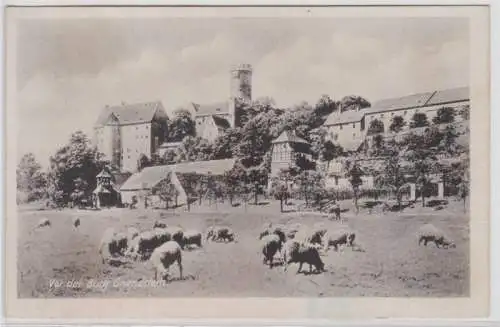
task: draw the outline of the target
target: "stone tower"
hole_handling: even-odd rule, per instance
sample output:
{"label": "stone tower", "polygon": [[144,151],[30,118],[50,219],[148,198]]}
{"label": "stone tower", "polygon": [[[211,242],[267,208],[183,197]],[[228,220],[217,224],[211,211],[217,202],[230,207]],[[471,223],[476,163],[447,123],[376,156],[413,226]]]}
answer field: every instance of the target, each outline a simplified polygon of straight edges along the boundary
{"label": "stone tower", "polygon": [[241,64],[236,66],[232,67],[231,71],[230,94],[230,106],[229,110],[231,127],[239,127],[239,114],[237,106],[237,101],[241,101],[244,103],[250,103],[252,99],[252,66],[249,64]]}

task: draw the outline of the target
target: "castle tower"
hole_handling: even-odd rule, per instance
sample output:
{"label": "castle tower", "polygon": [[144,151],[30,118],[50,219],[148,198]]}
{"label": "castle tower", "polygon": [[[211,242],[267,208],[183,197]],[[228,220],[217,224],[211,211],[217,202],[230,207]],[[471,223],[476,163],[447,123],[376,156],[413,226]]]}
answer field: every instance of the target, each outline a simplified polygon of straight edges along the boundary
{"label": "castle tower", "polygon": [[230,106],[229,110],[231,127],[239,127],[239,115],[236,103],[238,101],[242,101],[249,104],[252,98],[252,66],[249,64],[242,64],[232,67],[231,71],[230,92]]}

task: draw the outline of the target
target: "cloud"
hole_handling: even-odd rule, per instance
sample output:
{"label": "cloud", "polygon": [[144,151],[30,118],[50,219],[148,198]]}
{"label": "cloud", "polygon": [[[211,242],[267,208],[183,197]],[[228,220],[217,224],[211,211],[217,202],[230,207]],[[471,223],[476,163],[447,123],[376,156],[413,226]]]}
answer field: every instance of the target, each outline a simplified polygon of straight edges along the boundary
{"label": "cloud", "polygon": [[18,74],[23,80],[19,86],[19,114],[22,122],[19,139],[20,154],[31,151],[46,165],[46,158],[68,139],[71,132],[80,129],[91,135],[93,124],[104,105],[160,100],[169,112],[191,101],[201,103],[225,100],[229,95],[229,69],[232,64],[245,62],[254,65],[253,97],[269,96],[275,99],[278,105],[289,106],[305,100],[313,104],[324,93],[338,99],[349,94],[361,95],[373,101],[383,98],[436,89],[465,85],[469,82],[469,49],[467,21],[452,19],[363,20],[358,19],[318,20],[293,19],[191,20],[174,19],[137,22],[110,21],[80,22],[66,22],[67,26],[30,22],[19,41],[23,53],[20,57]]}

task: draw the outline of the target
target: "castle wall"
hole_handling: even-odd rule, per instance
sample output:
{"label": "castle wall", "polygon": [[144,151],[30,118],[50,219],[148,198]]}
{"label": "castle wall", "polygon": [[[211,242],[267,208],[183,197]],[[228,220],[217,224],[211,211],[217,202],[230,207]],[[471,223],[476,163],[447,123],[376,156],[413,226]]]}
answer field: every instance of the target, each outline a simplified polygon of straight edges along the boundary
{"label": "castle wall", "polygon": [[152,136],[150,123],[126,125],[121,126],[122,144],[123,151],[122,170],[130,172],[134,172],[137,171],[137,162],[141,154],[145,154],[149,158],[151,158],[151,138]]}

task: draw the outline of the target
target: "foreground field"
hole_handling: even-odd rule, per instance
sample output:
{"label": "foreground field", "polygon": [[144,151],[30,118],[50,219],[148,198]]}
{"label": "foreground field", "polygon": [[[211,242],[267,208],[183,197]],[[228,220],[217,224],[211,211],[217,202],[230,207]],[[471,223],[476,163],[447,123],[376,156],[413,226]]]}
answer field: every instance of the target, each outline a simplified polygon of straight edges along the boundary
{"label": "foreground field", "polygon": [[[195,208],[189,213],[183,211],[111,209],[96,211],[65,210],[53,211],[19,210],[18,219],[18,293],[20,297],[125,297],[151,296],[174,297],[244,297],[267,296],[272,297],[293,296],[324,297],[347,296],[469,296],[469,238],[468,219],[462,210],[461,204],[451,201],[448,207],[440,211],[418,207],[402,213],[370,214],[361,211],[358,216],[350,212],[345,214],[349,226],[356,230],[358,243],[364,248],[364,252],[352,251],[349,247],[336,252],[332,250],[324,257],[327,272],[320,274],[296,274],[298,266],[294,265],[285,273],[280,265],[273,268],[263,265],[258,236],[264,222],[287,223],[298,222],[305,225],[312,225],[317,222],[336,224],[319,215],[291,213],[280,214],[277,203],[261,206],[249,206],[245,208]],[[185,278],[178,281],[178,268],[175,264],[169,269],[174,280],[163,286],[144,283],[153,279],[153,271],[147,263],[135,262],[119,267],[102,264],[97,252],[102,233],[109,226],[120,230],[132,225],[143,230],[151,228],[155,219],[163,220],[168,224],[175,224],[204,231],[208,226],[222,224],[230,225],[238,235],[238,243],[205,243],[203,248],[183,252]],[[433,244],[419,248],[415,233],[420,225],[429,222],[449,233],[457,245],[456,249],[437,249]],[[50,218],[53,227],[37,230],[33,229],[42,217]],[[82,223],[78,230],[73,230],[71,220],[75,216],[81,217]]]}

